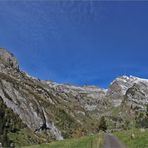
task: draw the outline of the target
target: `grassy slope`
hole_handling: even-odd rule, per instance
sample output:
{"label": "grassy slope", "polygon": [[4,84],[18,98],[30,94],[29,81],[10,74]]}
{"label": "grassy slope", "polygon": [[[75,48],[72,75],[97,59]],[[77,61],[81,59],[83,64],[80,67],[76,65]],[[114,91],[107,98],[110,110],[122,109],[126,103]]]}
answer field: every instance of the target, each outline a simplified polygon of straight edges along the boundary
{"label": "grassy slope", "polygon": [[79,138],[64,140],[63,141],[53,142],[49,144],[45,144],[37,145],[26,147],[27,148],[101,148],[103,143],[103,134],[99,134],[92,136],[88,136]]}
{"label": "grassy slope", "polygon": [[[123,131],[122,131],[114,133],[114,134],[126,144],[128,148],[148,148],[148,129],[144,131],[140,131],[140,129],[131,129],[133,130]],[[131,135],[133,134],[134,136]]]}

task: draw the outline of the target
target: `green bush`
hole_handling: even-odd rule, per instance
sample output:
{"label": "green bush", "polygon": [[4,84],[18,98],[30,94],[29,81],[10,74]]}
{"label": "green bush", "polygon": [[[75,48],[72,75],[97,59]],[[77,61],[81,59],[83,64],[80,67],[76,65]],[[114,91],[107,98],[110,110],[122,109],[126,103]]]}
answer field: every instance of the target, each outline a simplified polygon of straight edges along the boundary
{"label": "green bush", "polygon": [[9,147],[12,142],[13,144],[13,141],[9,139],[8,134],[9,133],[11,133],[9,132],[15,133],[20,130],[20,129],[25,127],[25,125],[23,124],[21,120],[18,116],[19,115],[14,114],[14,113],[11,109],[7,108],[7,107],[4,103],[1,97],[0,99],[0,140],[3,146],[5,147]]}

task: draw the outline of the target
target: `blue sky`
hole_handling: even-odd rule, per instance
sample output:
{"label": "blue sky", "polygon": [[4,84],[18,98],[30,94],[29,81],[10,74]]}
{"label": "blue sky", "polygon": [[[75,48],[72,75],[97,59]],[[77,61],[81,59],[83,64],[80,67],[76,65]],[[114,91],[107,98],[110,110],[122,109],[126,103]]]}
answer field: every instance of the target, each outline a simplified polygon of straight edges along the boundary
{"label": "blue sky", "polygon": [[31,75],[46,80],[53,80],[60,83],[70,83],[78,85],[97,85],[103,87],[107,87],[112,80],[118,76],[125,74],[139,76],[139,77],[148,78],[148,2],[118,2],[84,1],[50,1],[19,1],[0,1],[0,46],[8,49],[15,54],[20,64],[21,69],[27,72]]}

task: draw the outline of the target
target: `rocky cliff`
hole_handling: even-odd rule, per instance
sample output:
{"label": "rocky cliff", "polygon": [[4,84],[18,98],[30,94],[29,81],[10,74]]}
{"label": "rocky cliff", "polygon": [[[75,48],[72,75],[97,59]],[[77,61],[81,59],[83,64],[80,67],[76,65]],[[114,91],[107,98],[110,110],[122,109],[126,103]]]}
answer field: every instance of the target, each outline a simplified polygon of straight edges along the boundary
{"label": "rocky cliff", "polygon": [[[99,120],[101,116],[106,116],[110,121],[115,117],[119,117],[123,120],[125,120],[121,118],[125,117],[119,115],[120,112],[124,114],[126,107],[132,109],[141,110],[145,111],[148,103],[148,80],[146,80],[135,77],[129,76],[131,77],[125,76],[119,77],[113,81],[110,85],[108,89],[104,89],[93,86],[86,86],[82,87],[64,84],[60,84],[53,82],[40,80],[36,78],[31,77],[26,73],[20,70],[16,58],[10,53],[4,49],[0,48],[0,101],[2,101],[5,106],[5,110],[9,109],[10,109],[12,113],[15,118],[20,121],[16,131],[12,131],[11,128],[7,131],[6,135],[9,140],[9,144],[13,143],[20,144],[22,143],[17,143],[14,137],[22,132],[24,135],[26,130],[32,133],[26,140],[27,142],[24,144],[30,144],[29,137],[35,143],[47,142],[53,140],[62,140],[63,138],[74,137],[95,133],[98,131],[98,126]],[[119,111],[119,113],[114,114],[115,109]],[[7,116],[3,110],[5,118]],[[4,118],[1,116],[2,120]],[[13,123],[15,124],[15,119]],[[124,111],[122,110],[124,107]],[[6,121],[4,125],[7,123]]]}

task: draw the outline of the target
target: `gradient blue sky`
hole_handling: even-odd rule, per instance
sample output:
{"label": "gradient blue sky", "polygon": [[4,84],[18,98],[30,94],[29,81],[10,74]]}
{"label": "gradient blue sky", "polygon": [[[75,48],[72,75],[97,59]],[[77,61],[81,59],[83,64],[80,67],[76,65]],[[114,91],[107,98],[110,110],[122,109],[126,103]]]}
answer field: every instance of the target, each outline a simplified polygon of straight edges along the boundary
{"label": "gradient blue sky", "polygon": [[17,1],[0,1],[0,46],[8,49],[15,54],[20,64],[21,69],[27,72],[31,75],[40,78],[40,79],[51,80],[62,83],[69,83],[81,85],[87,84],[92,85],[97,85],[103,87],[107,87],[112,80],[116,77],[125,74],[148,78],[148,2],[117,2],[83,1],[53,1],[23,1],[21,2]]}

